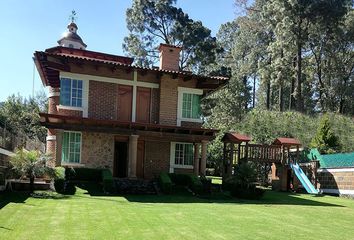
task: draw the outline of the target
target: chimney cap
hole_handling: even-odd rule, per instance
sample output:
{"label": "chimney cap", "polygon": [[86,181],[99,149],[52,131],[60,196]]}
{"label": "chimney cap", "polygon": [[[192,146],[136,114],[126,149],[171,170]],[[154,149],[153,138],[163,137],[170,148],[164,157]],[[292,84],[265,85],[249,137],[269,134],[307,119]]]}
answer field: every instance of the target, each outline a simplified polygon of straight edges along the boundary
{"label": "chimney cap", "polygon": [[169,44],[161,43],[159,47],[158,48],[159,51],[161,51],[161,48],[164,47],[174,48],[178,49],[182,49],[182,47],[181,46],[177,46]]}

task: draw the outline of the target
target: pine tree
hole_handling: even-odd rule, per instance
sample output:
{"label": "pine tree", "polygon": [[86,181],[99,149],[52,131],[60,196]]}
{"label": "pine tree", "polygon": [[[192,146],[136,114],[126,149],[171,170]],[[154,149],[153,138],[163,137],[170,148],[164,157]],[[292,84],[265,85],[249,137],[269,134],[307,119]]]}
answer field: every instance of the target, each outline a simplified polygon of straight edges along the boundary
{"label": "pine tree", "polygon": [[329,117],[326,115],[324,115],[321,120],[316,134],[312,140],[309,147],[318,148],[321,154],[325,154],[334,153],[340,151],[341,147],[340,142],[339,144],[339,139],[333,132]]}

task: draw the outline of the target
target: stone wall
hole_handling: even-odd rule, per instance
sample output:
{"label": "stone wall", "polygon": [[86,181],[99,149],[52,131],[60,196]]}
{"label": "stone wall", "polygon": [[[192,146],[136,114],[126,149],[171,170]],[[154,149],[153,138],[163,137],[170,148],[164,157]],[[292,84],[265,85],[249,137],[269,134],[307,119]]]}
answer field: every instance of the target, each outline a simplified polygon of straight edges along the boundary
{"label": "stone wall", "polygon": [[81,164],[84,164],[85,167],[92,168],[109,168],[113,173],[114,151],[114,135],[108,134],[99,133],[83,132],[82,135],[82,149]]}

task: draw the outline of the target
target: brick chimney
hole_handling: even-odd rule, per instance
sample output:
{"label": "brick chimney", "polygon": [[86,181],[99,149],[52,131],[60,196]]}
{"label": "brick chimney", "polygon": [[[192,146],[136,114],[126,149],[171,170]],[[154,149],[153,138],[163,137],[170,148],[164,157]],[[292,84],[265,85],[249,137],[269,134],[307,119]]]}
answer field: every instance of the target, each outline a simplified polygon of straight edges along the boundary
{"label": "brick chimney", "polygon": [[159,53],[160,64],[159,69],[177,71],[179,71],[179,64],[180,52],[182,49],[182,47],[178,47],[173,45],[165,44],[160,44],[159,49],[158,47]]}

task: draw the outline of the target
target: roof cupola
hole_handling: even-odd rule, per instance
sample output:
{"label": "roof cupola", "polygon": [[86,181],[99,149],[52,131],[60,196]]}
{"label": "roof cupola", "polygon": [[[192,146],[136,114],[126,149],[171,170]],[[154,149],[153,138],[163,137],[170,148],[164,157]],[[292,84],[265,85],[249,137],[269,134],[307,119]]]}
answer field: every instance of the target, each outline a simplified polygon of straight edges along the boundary
{"label": "roof cupola", "polygon": [[67,26],[68,30],[68,31],[64,33],[63,37],[59,40],[58,39],[58,44],[63,47],[73,48],[80,49],[86,49],[87,45],[85,44],[81,38],[77,33],[78,28],[76,22],[75,24],[76,18],[76,12],[73,10],[71,15],[70,16],[71,23]]}

